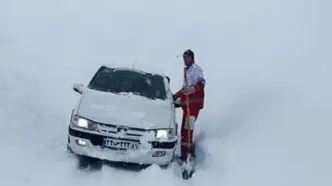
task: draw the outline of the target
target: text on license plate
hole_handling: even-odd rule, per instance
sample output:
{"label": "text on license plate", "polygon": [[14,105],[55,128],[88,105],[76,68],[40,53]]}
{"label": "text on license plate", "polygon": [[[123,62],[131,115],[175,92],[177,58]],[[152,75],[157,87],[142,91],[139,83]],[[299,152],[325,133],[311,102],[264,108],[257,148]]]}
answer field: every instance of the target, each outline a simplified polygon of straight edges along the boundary
{"label": "text on license plate", "polygon": [[122,149],[126,149],[137,150],[139,147],[139,143],[137,142],[133,142],[117,140],[109,139],[106,138],[104,141],[104,145],[108,147]]}

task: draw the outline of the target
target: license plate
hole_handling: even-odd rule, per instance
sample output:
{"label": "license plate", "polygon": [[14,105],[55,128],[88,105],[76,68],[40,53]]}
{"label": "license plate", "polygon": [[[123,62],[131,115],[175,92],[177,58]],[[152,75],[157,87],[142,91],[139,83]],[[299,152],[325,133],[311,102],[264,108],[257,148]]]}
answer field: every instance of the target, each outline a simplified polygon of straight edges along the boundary
{"label": "license plate", "polygon": [[104,141],[104,146],[117,149],[121,149],[128,150],[128,149],[133,150],[137,150],[139,148],[139,144],[138,142],[134,142],[118,140],[110,139],[106,138]]}

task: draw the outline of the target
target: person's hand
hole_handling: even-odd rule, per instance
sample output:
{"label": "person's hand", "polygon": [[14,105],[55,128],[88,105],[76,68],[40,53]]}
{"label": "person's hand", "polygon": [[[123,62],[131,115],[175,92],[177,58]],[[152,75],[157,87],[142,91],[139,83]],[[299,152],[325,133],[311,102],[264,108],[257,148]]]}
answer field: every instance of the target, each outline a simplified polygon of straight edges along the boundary
{"label": "person's hand", "polygon": [[178,108],[182,106],[181,99],[179,98],[174,99],[174,102],[173,102],[175,106],[175,108]]}
{"label": "person's hand", "polygon": [[173,95],[173,100],[175,101],[178,97],[178,95],[174,94]]}

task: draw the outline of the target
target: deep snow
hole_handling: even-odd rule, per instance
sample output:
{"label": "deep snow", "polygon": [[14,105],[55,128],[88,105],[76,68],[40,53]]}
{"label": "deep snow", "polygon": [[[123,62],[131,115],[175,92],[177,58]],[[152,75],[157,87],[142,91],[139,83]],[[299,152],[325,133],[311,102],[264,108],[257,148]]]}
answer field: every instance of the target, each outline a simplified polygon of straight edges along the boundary
{"label": "deep snow", "polygon": [[101,171],[90,173],[77,170],[75,161],[66,155],[66,135],[71,108],[75,106],[78,97],[71,87],[73,83],[86,83],[100,64],[116,62],[129,64],[142,63],[159,68],[171,77],[174,91],[182,84],[182,59],[175,57],[190,47],[196,52],[197,60],[204,70],[207,81],[206,108],[202,112],[197,125],[197,136],[200,140],[199,148],[202,167],[192,180],[187,182],[196,185],[210,184],[215,185],[300,186],[332,185],[331,115],[332,105],[332,58],[331,54],[332,46],[331,1],[318,0],[314,1],[293,0],[265,1],[261,0],[213,1],[170,1],[117,1],[61,0],[53,1],[31,0],[5,0],[0,2],[0,116],[1,120],[0,141],[1,185],[11,186],[64,185],[72,186],[121,184],[126,185],[187,185],[173,169],[161,170],[156,165],[140,172],[120,170],[105,165]]}

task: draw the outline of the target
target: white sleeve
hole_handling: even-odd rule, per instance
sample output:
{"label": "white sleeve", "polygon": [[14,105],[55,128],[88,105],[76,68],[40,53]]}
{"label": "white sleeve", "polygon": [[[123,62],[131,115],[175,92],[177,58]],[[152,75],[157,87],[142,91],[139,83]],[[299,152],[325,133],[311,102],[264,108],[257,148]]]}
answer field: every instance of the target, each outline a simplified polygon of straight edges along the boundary
{"label": "white sleeve", "polygon": [[185,79],[183,79],[182,89],[183,88],[187,87],[186,86]]}
{"label": "white sleeve", "polygon": [[195,84],[199,81],[203,81],[205,84],[205,81],[203,71],[200,67],[196,67],[198,68],[195,68],[193,75],[195,80]]}

